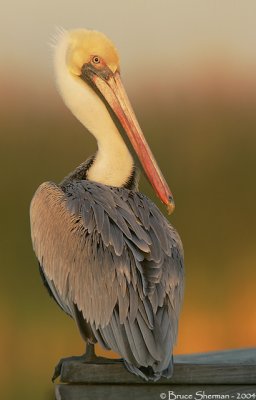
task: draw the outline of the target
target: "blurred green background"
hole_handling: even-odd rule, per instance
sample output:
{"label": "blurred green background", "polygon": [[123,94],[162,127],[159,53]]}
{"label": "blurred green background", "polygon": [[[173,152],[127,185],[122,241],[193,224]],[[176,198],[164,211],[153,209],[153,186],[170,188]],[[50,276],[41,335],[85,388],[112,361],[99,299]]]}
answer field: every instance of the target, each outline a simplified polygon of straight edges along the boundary
{"label": "blurred green background", "polygon": [[[103,31],[114,41],[120,52],[123,80],[143,130],[174,194],[177,209],[170,220],[178,230],[184,243],[186,266],[186,291],[176,352],[183,353],[252,346],[256,347],[256,309],[255,294],[256,266],[256,187],[255,182],[256,160],[256,26],[255,22],[256,4],[253,0],[237,1],[172,0],[119,2],[115,0],[92,2],[86,0],[43,2],[21,1],[16,0],[2,5],[0,42],[1,54],[0,79],[1,155],[1,202],[0,265],[1,271],[0,290],[1,302],[0,359],[1,395],[2,399],[49,399],[54,396],[50,379],[53,367],[60,357],[82,353],[83,345],[74,323],[59,310],[48,296],[40,281],[36,260],[31,247],[29,221],[29,204],[35,190],[43,181],[52,180],[58,182],[70,171],[95,151],[96,145],[93,139],[64,106],[55,88],[52,66],[52,56],[49,44],[56,25],[66,28],[86,27]],[[150,186],[142,179],[141,189],[156,201]]]}

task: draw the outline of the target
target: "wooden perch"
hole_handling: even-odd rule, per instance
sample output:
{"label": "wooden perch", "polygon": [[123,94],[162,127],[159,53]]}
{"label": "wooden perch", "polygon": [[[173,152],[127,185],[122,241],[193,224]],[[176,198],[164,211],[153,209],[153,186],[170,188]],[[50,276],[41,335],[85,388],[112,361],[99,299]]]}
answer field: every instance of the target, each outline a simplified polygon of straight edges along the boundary
{"label": "wooden perch", "polygon": [[[174,374],[170,380],[162,379],[155,383],[147,383],[126,370],[122,363],[104,364],[84,364],[80,362],[69,362],[63,364],[61,374],[61,383],[56,386],[56,400],[77,400],[98,399],[102,400],[109,399],[114,400],[123,398],[136,400],[153,399],[175,400],[175,395],[184,395],[176,399],[189,399],[189,395],[194,395],[190,399],[200,400],[217,399],[224,398],[242,400],[249,399],[256,400],[256,349],[243,349],[239,350],[174,356]],[[207,395],[220,397],[202,397]],[[239,393],[245,395],[239,398]]]}

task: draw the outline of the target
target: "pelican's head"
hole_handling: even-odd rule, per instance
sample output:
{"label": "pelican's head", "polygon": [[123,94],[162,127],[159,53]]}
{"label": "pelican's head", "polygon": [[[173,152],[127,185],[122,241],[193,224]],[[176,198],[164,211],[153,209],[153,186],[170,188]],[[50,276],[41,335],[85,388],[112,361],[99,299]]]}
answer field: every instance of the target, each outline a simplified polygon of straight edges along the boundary
{"label": "pelican's head", "polygon": [[67,66],[71,74],[77,76],[81,76],[84,66],[93,66],[96,70],[100,71],[107,68],[113,73],[119,70],[119,58],[116,49],[108,38],[100,32],[84,30],[80,29],[80,30],[71,31],[69,34],[69,45],[67,51],[66,58]]}
{"label": "pelican's head", "polygon": [[167,207],[169,213],[174,210],[174,201],[170,190],[156,162],[140,128],[121,81],[120,76],[119,56],[113,44],[106,36],[99,32],[80,29],[62,33],[57,43],[55,54],[55,68],[58,85],[65,102],[78,119],[91,131],[98,140],[104,140],[103,137],[112,125],[112,132],[114,124],[113,117],[109,112],[109,106],[121,124],[138,156],[143,168],[157,195]]}

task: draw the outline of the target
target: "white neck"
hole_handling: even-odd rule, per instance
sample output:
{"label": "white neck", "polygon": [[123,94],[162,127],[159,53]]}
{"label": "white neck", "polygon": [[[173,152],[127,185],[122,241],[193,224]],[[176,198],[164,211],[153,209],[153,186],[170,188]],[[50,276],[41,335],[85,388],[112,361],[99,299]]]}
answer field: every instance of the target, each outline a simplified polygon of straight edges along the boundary
{"label": "white neck", "polygon": [[64,35],[69,35],[64,33],[60,39],[55,54],[55,70],[58,87],[64,101],[67,106],[77,118],[95,137],[98,143],[98,151],[94,162],[87,175],[88,179],[104,184],[112,186],[120,186],[124,185],[131,175],[133,168],[133,159],[116,126],[113,121],[105,105],[90,86],[77,77],[72,76],[68,71],[65,60],[65,55],[67,50],[68,40]]}

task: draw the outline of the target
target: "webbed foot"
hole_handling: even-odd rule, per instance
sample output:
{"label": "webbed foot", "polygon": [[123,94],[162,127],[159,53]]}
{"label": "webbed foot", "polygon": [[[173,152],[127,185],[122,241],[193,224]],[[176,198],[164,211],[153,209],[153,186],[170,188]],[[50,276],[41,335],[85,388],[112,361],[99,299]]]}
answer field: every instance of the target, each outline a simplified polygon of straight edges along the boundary
{"label": "webbed foot", "polygon": [[59,377],[61,373],[61,369],[64,362],[79,361],[83,362],[84,361],[85,353],[84,355],[78,356],[73,356],[62,358],[60,360],[56,366],[55,367],[54,372],[52,378],[52,382],[53,382]]}
{"label": "webbed foot", "polygon": [[86,353],[80,356],[74,356],[63,358],[60,359],[54,370],[54,372],[52,378],[52,382],[53,382],[60,376],[63,363],[66,362],[78,361],[82,363],[95,364],[112,364],[118,362],[123,362],[123,358],[117,359],[111,359],[103,357],[97,356],[94,349],[94,344],[88,343],[86,347]]}

